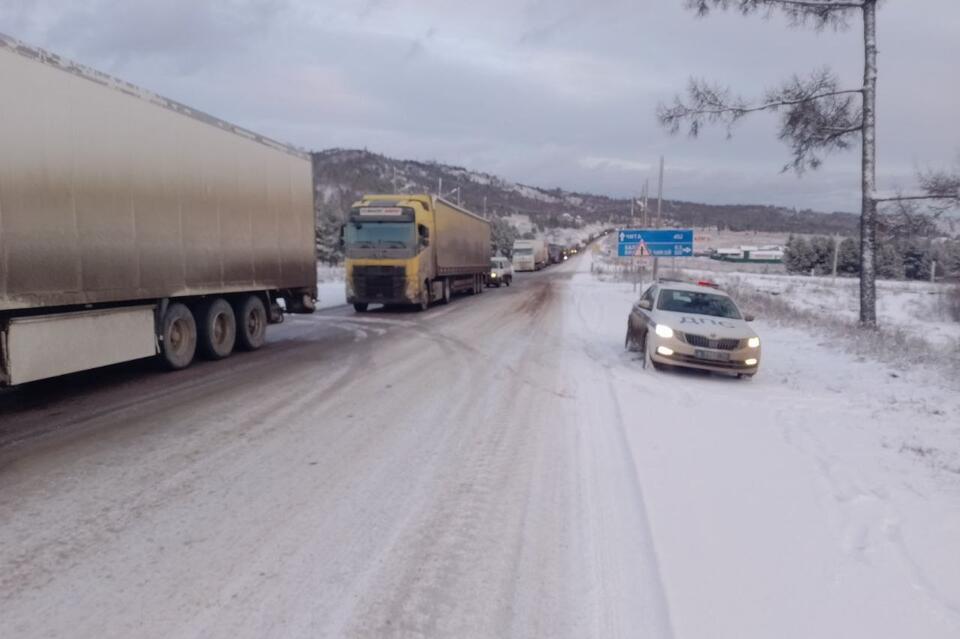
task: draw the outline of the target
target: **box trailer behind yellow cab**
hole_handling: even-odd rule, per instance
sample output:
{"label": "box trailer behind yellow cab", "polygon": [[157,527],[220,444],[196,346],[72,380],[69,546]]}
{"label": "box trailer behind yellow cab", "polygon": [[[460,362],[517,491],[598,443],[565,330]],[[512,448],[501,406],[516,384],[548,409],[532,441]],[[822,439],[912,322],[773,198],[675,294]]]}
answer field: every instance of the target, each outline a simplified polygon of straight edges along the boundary
{"label": "box trailer behind yellow cab", "polygon": [[434,301],[448,302],[452,294],[459,292],[482,293],[491,255],[489,222],[463,207],[430,195],[387,194],[365,196],[352,207],[344,232],[344,238],[347,261],[347,299],[359,313],[365,311],[371,303],[390,304],[414,304],[425,310]]}

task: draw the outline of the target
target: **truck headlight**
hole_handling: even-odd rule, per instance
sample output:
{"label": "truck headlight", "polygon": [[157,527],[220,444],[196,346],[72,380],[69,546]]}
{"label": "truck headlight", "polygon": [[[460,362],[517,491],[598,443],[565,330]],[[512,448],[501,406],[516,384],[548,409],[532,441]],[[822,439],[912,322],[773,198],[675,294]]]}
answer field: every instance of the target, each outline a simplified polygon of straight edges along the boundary
{"label": "truck headlight", "polygon": [[491,278],[495,278],[497,277],[497,273],[493,272],[490,274]]}
{"label": "truck headlight", "polygon": [[757,348],[760,346],[760,342],[759,337],[750,337],[747,341],[747,346],[751,348]]}
{"label": "truck headlight", "polygon": [[657,324],[655,331],[656,335],[662,338],[671,338],[675,335],[673,329],[668,326],[664,324]]}

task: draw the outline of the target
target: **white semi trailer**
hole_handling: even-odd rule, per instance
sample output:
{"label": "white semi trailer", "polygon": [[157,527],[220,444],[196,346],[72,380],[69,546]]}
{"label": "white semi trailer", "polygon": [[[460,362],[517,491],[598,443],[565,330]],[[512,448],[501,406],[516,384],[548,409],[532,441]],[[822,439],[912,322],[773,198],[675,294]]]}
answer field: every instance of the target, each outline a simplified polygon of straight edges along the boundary
{"label": "white semi trailer", "polygon": [[548,263],[548,253],[546,243],[541,239],[530,239],[526,240],[515,240],[512,251],[512,260],[514,271],[535,271],[544,268]]}
{"label": "white semi trailer", "polygon": [[316,295],[315,247],[311,163],[307,154],[0,34],[0,76],[5,84],[0,106],[0,385],[12,385],[158,354],[171,369],[188,367],[197,351],[213,359],[229,356],[236,347],[255,349],[263,344],[266,324],[282,320],[279,299],[290,312],[312,312]]}

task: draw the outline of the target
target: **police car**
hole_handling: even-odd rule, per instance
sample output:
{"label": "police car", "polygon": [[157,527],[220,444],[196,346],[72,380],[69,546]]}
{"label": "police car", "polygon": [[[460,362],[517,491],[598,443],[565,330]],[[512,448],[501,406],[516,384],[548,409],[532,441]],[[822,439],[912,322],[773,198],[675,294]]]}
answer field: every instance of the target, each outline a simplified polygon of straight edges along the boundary
{"label": "police car", "polygon": [[669,366],[679,366],[732,374],[745,378],[753,377],[758,370],[761,354],[760,339],[748,324],[754,317],[742,313],[733,300],[715,284],[707,281],[689,282],[661,279],[647,289],[633,308],[629,316],[625,344],[628,351],[643,353],[643,366],[659,369]]}

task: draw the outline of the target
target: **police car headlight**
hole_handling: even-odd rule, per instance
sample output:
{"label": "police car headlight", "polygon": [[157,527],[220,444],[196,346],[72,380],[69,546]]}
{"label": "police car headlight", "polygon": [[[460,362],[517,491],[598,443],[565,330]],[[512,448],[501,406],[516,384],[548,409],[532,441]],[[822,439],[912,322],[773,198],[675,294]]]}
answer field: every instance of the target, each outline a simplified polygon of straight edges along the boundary
{"label": "police car headlight", "polygon": [[747,341],[747,346],[751,348],[757,348],[760,346],[760,342],[759,337],[750,337]]}
{"label": "police car headlight", "polygon": [[757,359],[753,358],[749,358],[744,361],[745,366],[753,366],[757,365],[758,361]]}
{"label": "police car headlight", "polygon": [[656,335],[662,338],[671,338],[675,335],[673,329],[666,325],[662,324],[658,324],[655,329]]}

